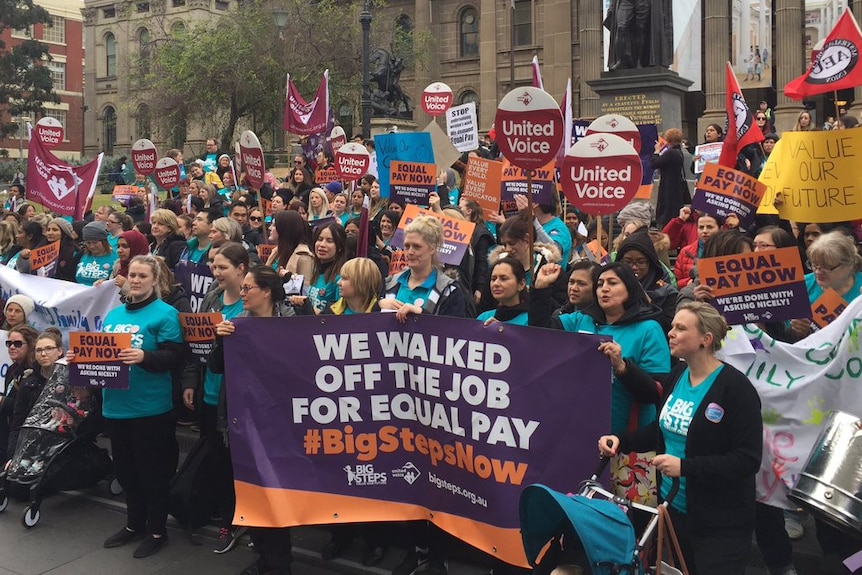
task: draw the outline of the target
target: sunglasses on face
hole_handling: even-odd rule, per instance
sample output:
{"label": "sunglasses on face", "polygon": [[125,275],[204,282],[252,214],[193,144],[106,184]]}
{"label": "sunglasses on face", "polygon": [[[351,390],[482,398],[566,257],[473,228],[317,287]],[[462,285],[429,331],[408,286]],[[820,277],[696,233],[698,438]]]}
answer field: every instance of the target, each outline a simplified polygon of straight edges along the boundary
{"label": "sunglasses on face", "polygon": [[17,349],[22,348],[25,344],[25,342],[20,340],[6,340],[5,344],[7,348],[11,348],[13,347]]}
{"label": "sunglasses on face", "polygon": [[262,218],[260,217],[253,216],[249,217],[250,222],[251,221],[258,222],[262,221]]}

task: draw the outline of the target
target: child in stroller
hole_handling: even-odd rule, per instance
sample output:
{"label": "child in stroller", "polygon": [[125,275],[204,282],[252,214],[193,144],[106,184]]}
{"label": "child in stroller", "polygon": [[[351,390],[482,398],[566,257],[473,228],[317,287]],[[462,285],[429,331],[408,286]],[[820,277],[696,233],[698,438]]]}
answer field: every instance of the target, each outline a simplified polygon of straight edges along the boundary
{"label": "child in stroller", "polygon": [[31,502],[24,512],[23,522],[26,527],[32,527],[39,519],[39,508],[43,494],[59,491],[87,488],[110,475],[112,463],[106,450],[97,446],[94,441],[102,425],[100,394],[97,389],[70,386],[68,365],[57,364],[21,429],[14,455],[0,477],[0,512],[4,511],[8,503],[8,495]]}

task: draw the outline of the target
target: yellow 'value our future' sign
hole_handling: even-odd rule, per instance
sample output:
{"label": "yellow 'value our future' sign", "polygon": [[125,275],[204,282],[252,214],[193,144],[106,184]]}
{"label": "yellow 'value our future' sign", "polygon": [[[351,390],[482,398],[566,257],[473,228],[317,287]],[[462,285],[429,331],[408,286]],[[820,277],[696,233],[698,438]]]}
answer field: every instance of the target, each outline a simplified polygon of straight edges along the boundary
{"label": "yellow 'value our future' sign", "polygon": [[851,129],[817,132],[785,132],[775,147],[761,173],[759,180],[768,186],[760,206],[759,213],[778,213],[782,218],[795,221],[822,223],[854,220],[862,218],[862,171],[858,168],[862,160],[862,129]]}

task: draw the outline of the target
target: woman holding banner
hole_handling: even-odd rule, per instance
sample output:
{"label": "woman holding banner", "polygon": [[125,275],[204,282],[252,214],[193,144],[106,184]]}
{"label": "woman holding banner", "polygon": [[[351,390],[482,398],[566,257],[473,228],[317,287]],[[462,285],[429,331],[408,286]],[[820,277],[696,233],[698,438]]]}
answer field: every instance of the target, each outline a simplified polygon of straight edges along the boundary
{"label": "woman holding banner", "polygon": [[296,210],[285,210],[273,215],[273,224],[270,229],[269,240],[276,245],[265,264],[273,268],[280,277],[287,281],[293,276],[301,276],[304,288],[307,288],[314,270],[314,258],[310,247],[310,228],[305,219]]}
{"label": "woman holding banner", "polygon": [[[609,358],[613,371],[611,390],[611,428],[614,433],[632,431],[654,420],[662,382],[670,370],[670,354],[666,337],[660,323],[662,311],[652,304],[630,266],[621,262],[613,262],[599,269],[594,279],[594,291],[595,303],[580,311],[553,317],[554,306],[548,288],[556,282],[562,270],[558,264],[547,264],[539,270],[529,301],[529,325],[609,336],[614,339],[600,344],[598,349]],[[627,453],[614,463],[612,470],[617,492],[629,498],[644,501],[643,492],[654,493],[655,485],[654,472],[644,454]]]}
{"label": "woman holding banner", "polygon": [[71,224],[65,219],[58,217],[51,220],[45,231],[45,236],[49,244],[60,240],[60,247],[54,278],[66,281],[75,282],[75,272],[80,254],[77,243],[77,236]]}
{"label": "woman holding banner", "polygon": [[346,258],[347,244],[347,236],[342,226],[334,221],[326,225],[316,227],[313,234],[315,268],[311,277],[307,298],[303,296],[288,296],[293,305],[303,305],[307,301],[315,314],[321,313],[339,298],[339,274]]}
{"label": "woman holding banner", "polygon": [[[132,333],[132,347],[121,351],[117,359],[130,367],[128,389],[103,389],[103,413],[109,428],[116,476],[125,491],[127,507],[127,525],[104,541],[104,548],[118,547],[136,540],[142,540],[132,556],[142,558],[158,552],[167,542],[166,524],[170,481],[176,471],[178,455],[173,408],[171,370],[184,365],[188,351],[183,339],[177,310],[160,299],[160,270],[158,257],[148,255],[135,257],[130,261],[128,280],[124,288],[127,303],[110,311],[105,318],[102,331],[106,333]],[[66,359],[72,361],[75,355],[70,352]]]}
{"label": "woman holding banner", "polygon": [[669,337],[672,356],[682,360],[673,370],[664,389],[659,417],[648,425],[627,433],[602,436],[598,441],[601,455],[612,456],[621,451],[655,449],[659,454],[651,462],[661,474],[659,488],[662,499],[667,500],[672,484],[663,478],[679,478],[679,489],[668,508],[690,573],[694,575],[743,575],[748,561],[755,514],[755,476],[760,467],[763,429],[757,392],[745,375],[715,357],[728,330],[727,324],[711,305],[695,302],[681,307],[674,318]]}
{"label": "woman holding banner", "polygon": [[407,269],[388,277],[385,283],[385,298],[379,302],[383,310],[395,311],[399,322],[406,323],[408,315],[426,313],[454,317],[465,317],[465,296],[457,282],[442,271],[437,258],[437,251],[443,244],[443,229],[440,220],[432,216],[419,216],[405,228],[404,249],[407,261]]}
{"label": "woman holding banner", "polygon": [[[281,278],[270,266],[260,266],[252,267],[244,277],[239,287],[243,310],[237,317],[295,317],[295,311],[285,303],[285,293]],[[290,528],[251,528],[250,534],[256,552],[260,554],[260,559],[243,571],[244,575],[270,573],[274,574],[289,573],[292,559]],[[234,333],[235,327],[231,320],[226,319],[216,326],[217,339],[213,350],[207,362],[207,368],[214,374],[224,374],[225,370],[223,339]],[[231,276],[225,284],[234,282],[233,272],[240,267],[233,262],[242,263],[236,257],[224,271],[224,276]]]}
{"label": "woman holding banner", "polygon": [[26,221],[19,227],[16,242],[21,248],[15,255],[11,257],[7,266],[23,274],[31,274],[30,261],[30,254],[31,250],[46,245],[47,241],[43,234],[43,229],[41,225],[34,221]]}

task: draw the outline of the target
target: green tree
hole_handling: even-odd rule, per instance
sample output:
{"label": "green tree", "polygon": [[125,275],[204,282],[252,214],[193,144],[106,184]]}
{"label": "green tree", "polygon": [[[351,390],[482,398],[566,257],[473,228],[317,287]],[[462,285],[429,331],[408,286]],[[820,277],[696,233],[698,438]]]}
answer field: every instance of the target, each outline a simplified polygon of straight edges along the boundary
{"label": "green tree", "polygon": [[[0,138],[17,133],[18,124],[6,122],[1,119],[27,114],[40,115],[44,113],[44,103],[49,102],[59,103],[59,97],[54,93],[52,80],[49,70],[42,64],[50,58],[47,45],[30,38],[9,49],[0,39],[0,111],[7,115],[0,114]],[[39,23],[50,25],[51,19],[49,14],[44,8],[34,5],[32,0],[0,0],[0,33],[7,29],[30,29],[34,25]]]}

